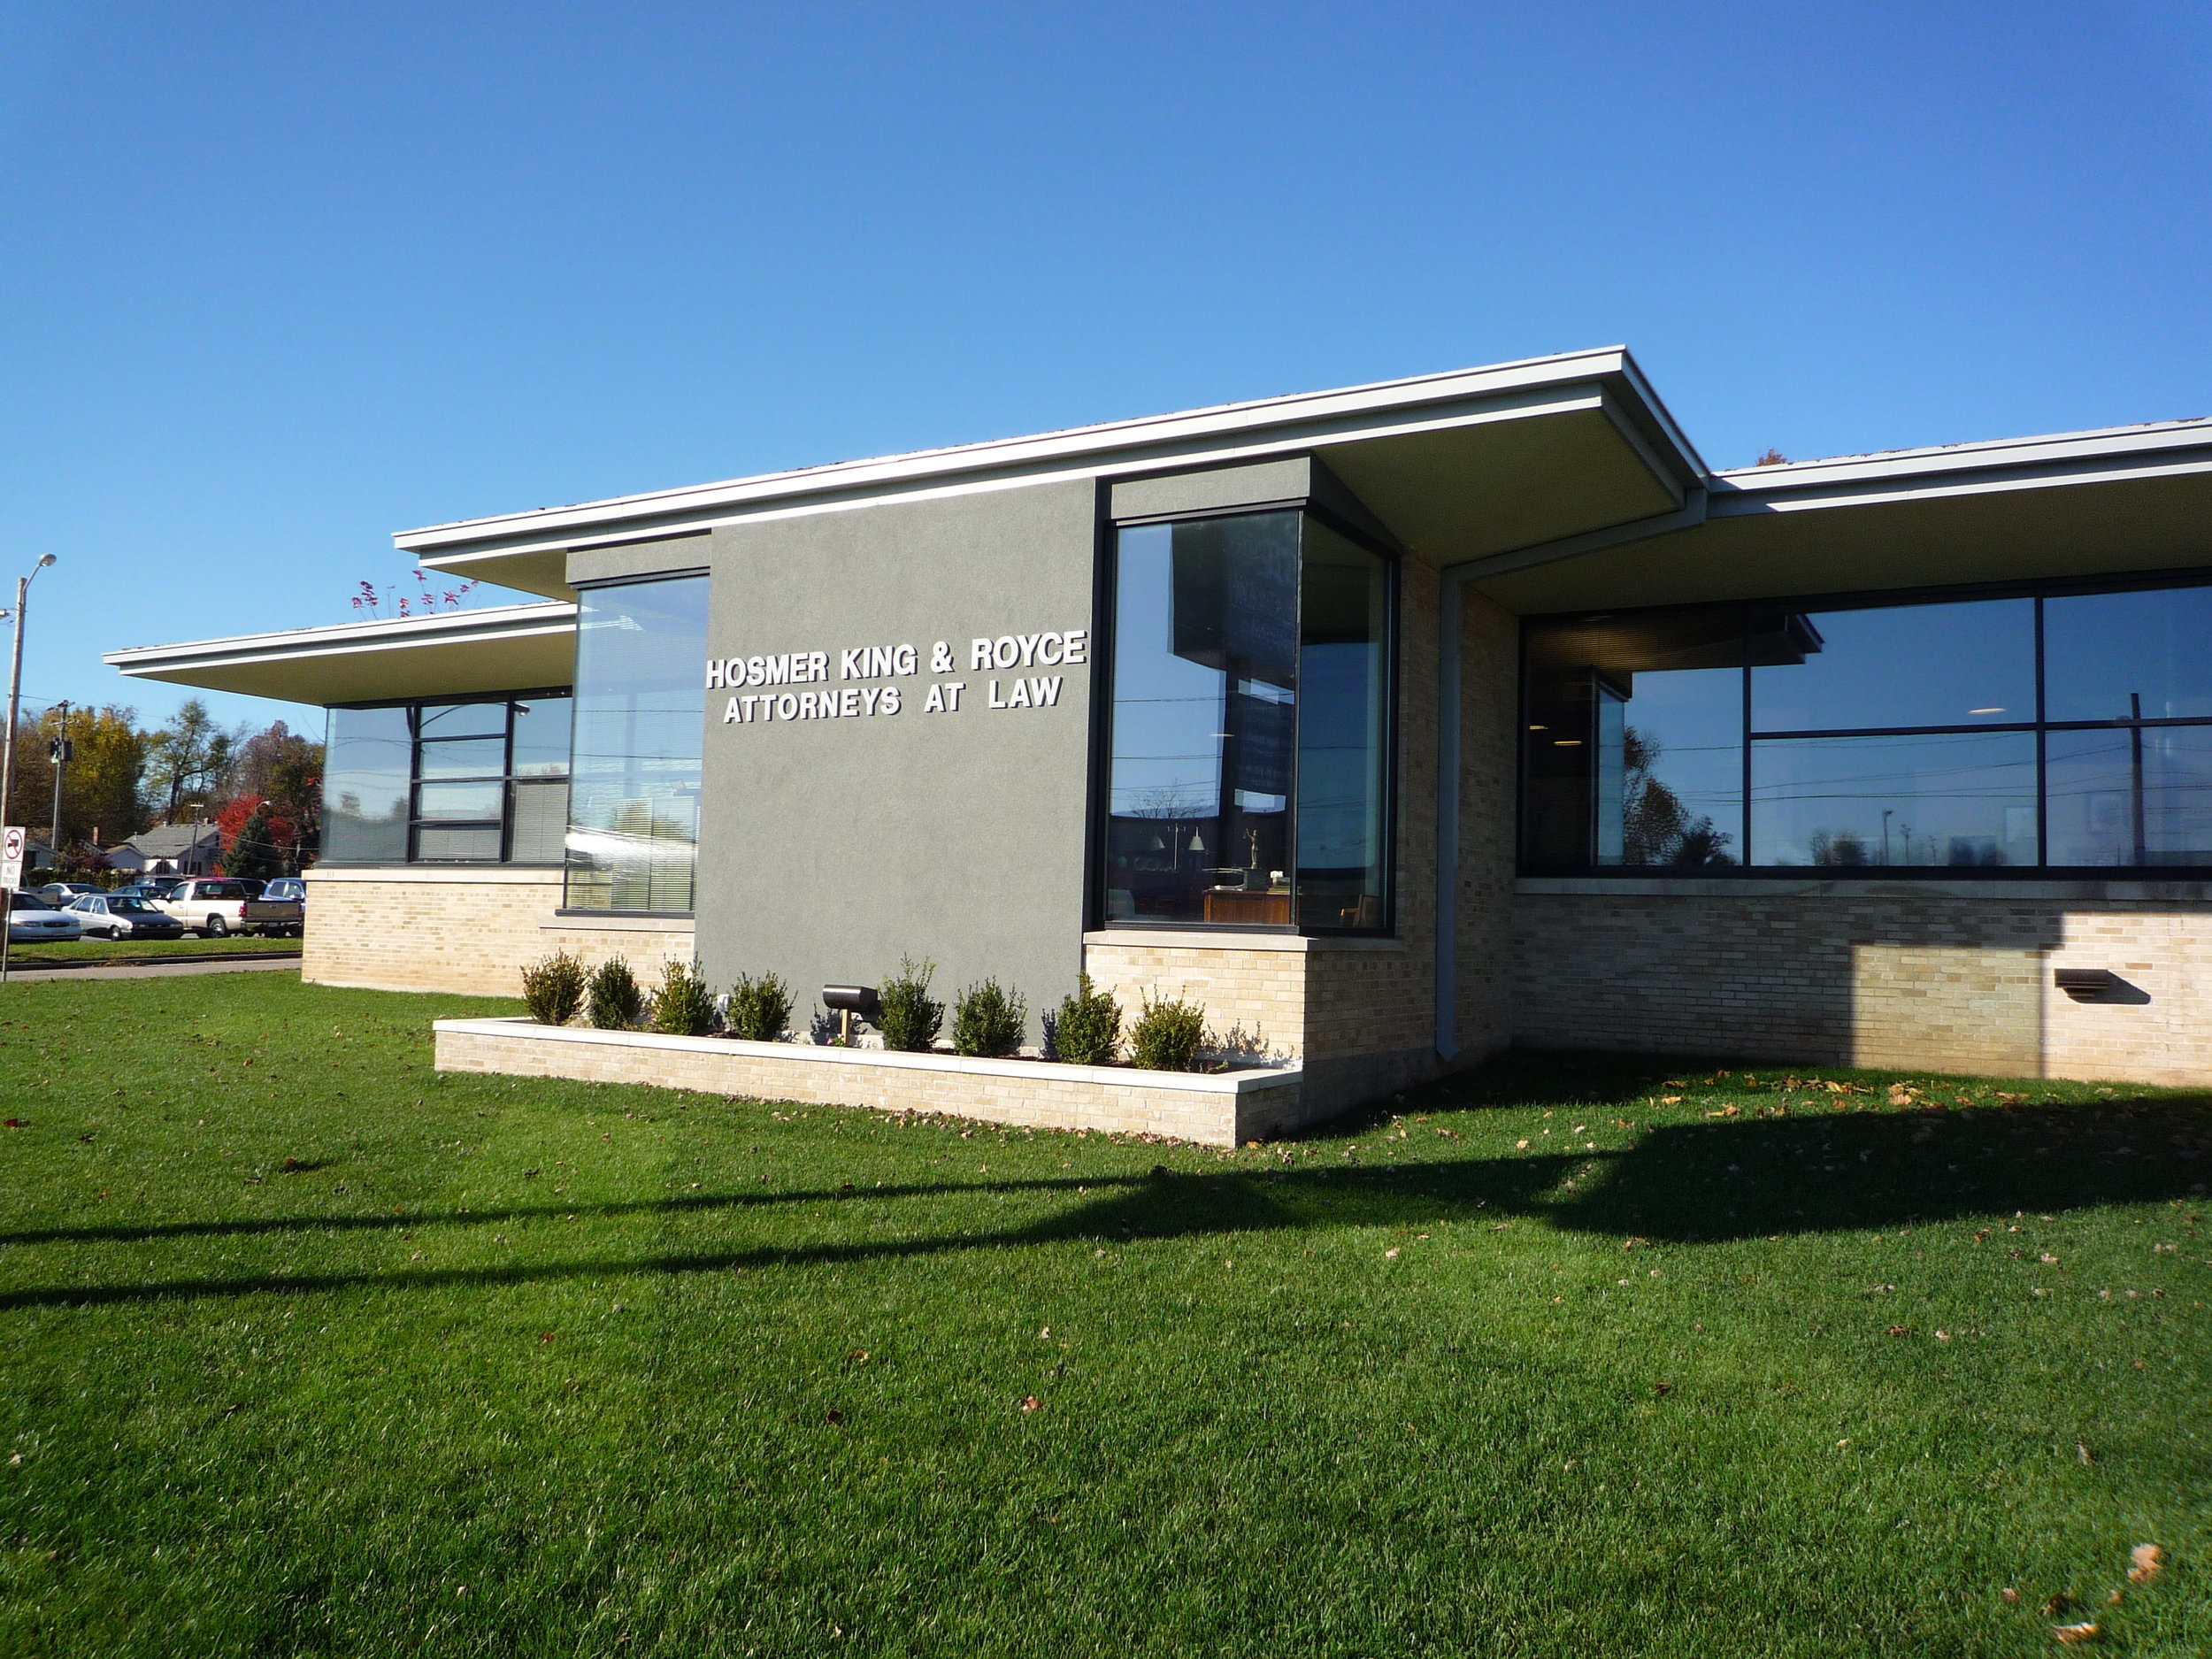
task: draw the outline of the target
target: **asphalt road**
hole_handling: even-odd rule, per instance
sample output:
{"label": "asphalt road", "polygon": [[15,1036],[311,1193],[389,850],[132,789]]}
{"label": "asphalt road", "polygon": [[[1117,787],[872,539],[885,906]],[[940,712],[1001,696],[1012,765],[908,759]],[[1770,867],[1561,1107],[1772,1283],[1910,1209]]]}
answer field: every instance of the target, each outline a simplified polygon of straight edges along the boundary
{"label": "asphalt road", "polygon": [[272,957],[246,956],[138,964],[65,966],[47,963],[32,968],[10,963],[8,981],[64,979],[130,979],[219,972],[298,971],[301,959],[296,956]]}

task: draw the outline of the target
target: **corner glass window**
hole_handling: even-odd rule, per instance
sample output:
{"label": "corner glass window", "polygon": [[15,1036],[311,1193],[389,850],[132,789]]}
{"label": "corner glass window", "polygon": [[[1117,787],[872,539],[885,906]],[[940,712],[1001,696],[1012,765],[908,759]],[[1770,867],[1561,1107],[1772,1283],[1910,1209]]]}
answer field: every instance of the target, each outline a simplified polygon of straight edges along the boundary
{"label": "corner glass window", "polygon": [[[325,785],[324,861],[341,864],[424,862],[558,864],[561,857],[561,832],[544,830],[549,817],[565,827],[569,698],[549,695],[511,700],[331,710]],[[527,716],[539,721],[531,740],[520,736]]]}
{"label": "corner glass window", "polygon": [[693,908],[704,722],[703,674],[708,578],[688,577],[591,588],[580,595],[573,749],[566,835],[566,905],[575,909],[688,913]]}
{"label": "corner glass window", "polygon": [[2053,596],[2044,603],[2047,716],[2053,722],[2212,718],[2212,588]]}
{"label": "corner glass window", "polygon": [[329,711],[323,792],[322,860],[340,864],[403,863],[408,856],[412,751],[410,710],[404,708],[334,709]]}
{"label": "corner glass window", "polygon": [[1380,930],[1387,926],[1393,575],[1387,560],[1296,511],[1279,511],[1126,528],[1118,534],[1110,772],[1104,844],[1107,923]]}

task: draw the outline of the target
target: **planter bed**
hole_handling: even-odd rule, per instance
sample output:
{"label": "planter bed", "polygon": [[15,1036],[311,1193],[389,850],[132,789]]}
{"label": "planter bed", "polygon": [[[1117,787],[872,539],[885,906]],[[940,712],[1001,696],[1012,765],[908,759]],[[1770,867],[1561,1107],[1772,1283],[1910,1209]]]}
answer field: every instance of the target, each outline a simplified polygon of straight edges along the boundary
{"label": "planter bed", "polygon": [[1302,1123],[1302,1072],[1296,1068],[1249,1069],[1217,1073],[1182,1073],[995,1058],[541,1025],[525,1018],[435,1021],[435,1064],[441,1070],[638,1084],[732,1096],[948,1114],[1001,1124],[1166,1135],[1210,1145],[1232,1145],[1283,1132]]}

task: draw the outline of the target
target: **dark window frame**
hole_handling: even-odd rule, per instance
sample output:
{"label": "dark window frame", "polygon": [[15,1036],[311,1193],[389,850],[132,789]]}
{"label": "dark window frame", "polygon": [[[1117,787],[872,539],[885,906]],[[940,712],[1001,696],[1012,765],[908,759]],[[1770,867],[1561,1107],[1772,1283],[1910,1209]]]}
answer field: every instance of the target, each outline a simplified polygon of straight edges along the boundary
{"label": "dark window frame", "polygon": [[[2105,575],[1746,598],[1690,603],[1532,614],[1521,618],[1516,706],[1516,871],[1520,877],[1609,880],[1990,880],[2193,881],[2212,879],[2212,864],[2056,864],[2045,862],[2049,849],[2049,733],[2065,732],[2212,726],[2212,717],[2048,720],[2045,608],[2049,600],[2098,595],[2212,588],[2212,565]],[[1747,650],[1738,670],[1742,682],[1740,807],[1743,859],[1734,865],[1701,866],[1533,864],[1530,856],[1529,641],[1532,630],[1578,617],[1652,617],[1736,609],[1747,634],[1755,609],[1783,605],[1798,613],[1904,608],[1924,604],[2019,598],[2033,600],[2032,655],[2036,718],[2027,721],[1796,730],[1759,730],[1753,726],[1753,668]],[[1757,742],[1808,739],[1927,736],[1967,733],[2032,733],[2035,740],[2036,863],[2018,865],[1877,864],[1757,864],[1752,818],[1753,757]]]}
{"label": "dark window frame", "polygon": [[[560,869],[560,858],[518,863],[512,858],[516,784],[550,784],[550,773],[518,778],[514,772],[514,703],[573,698],[572,687],[549,687],[345,702],[326,705],[329,710],[405,710],[408,713],[409,740],[406,855],[402,865],[389,861],[322,860],[336,867],[502,867]],[[503,768],[502,773],[425,779],[422,771],[423,748],[428,745],[489,741],[488,734],[423,739],[419,726],[420,710],[493,703],[508,705],[502,734]],[[422,828],[480,830],[495,826],[492,819],[425,819],[420,813],[420,788],[426,783],[496,783],[500,786],[499,849],[498,857],[424,857],[418,851]],[[565,787],[569,772],[559,775]]]}
{"label": "dark window frame", "polygon": [[[1087,816],[1090,872],[1087,886],[1086,918],[1095,931],[1187,933],[1201,936],[1256,933],[1292,937],[1387,939],[1398,937],[1401,867],[1399,837],[1402,651],[1402,629],[1404,551],[1313,496],[1114,518],[1102,511],[1097,544],[1100,575],[1095,586],[1097,626],[1094,629],[1093,810]],[[1371,927],[1315,926],[1300,918],[1296,874],[1300,767],[1303,741],[1302,641],[1304,548],[1302,531],[1294,637],[1301,640],[1302,671],[1290,749],[1286,836],[1293,918],[1289,924],[1110,918],[1107,898],[1111,876],[1109,823],[1111,816],[1121,532],[1220,518],[1284,513],[1316,519],[1331,531],[1380,558],[1385,568],[1383,626],[1385,647],[1380,776],[1384,798],[1380,821],[1384,895],[1379,924]]]}

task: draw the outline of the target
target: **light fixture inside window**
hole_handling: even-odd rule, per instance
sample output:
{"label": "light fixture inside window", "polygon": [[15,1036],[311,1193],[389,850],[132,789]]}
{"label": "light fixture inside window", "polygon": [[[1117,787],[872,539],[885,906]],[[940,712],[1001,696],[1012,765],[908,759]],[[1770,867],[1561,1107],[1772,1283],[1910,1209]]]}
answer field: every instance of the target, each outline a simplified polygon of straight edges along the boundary
{"label": "light fixture inside window", "polygon": [[2005,708],[1998,706],[1979,708],[1970,710],[1970,714],[1976,715],[1993,714],[2007,711]]}
{"label": "light fixture inside window", "polygon": [[1526,728],[1532,732],[1545,731],[1549,729],[1548,726],[1541,724],[1532,724]]}
{"label": "light fixture inside window", "polygon": [[1563,747],[1578,747],[1582,745],[1582,740],[1575,739],[1553,740],[1554,746]]}

